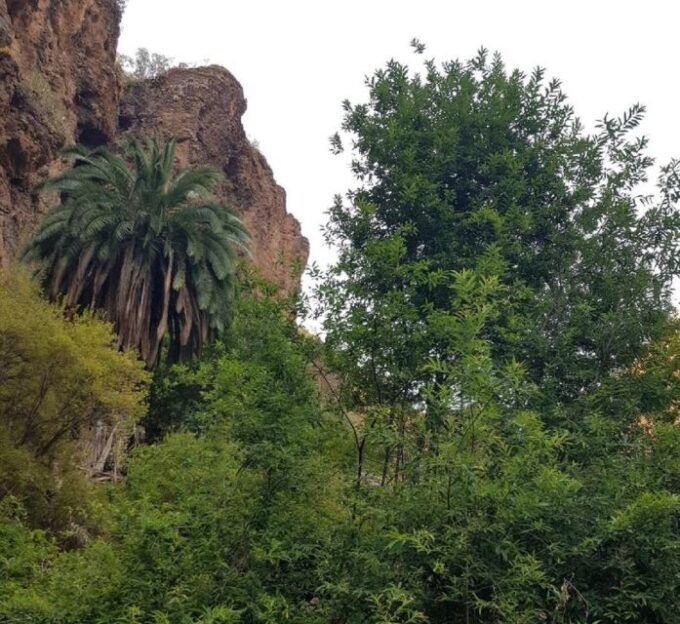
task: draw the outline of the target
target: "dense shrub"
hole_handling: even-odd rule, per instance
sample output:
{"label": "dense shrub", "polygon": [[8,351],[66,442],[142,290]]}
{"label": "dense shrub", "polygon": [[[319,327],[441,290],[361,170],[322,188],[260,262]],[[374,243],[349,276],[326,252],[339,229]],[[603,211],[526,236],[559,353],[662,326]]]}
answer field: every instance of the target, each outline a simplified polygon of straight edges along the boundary
{"label": "dense shrub", "polygon": [[129,435],[142,414],[146,373],[134,354],[118,352],[112,331],[108,324],[90,315],[66,317],[64,308],[46,302],[25,274],[20,272],[0,274],[0,452],[0,497],[13,496],[23,503],[30,525],[63,530],[82,516],[90,486],[84,476],[84,461],[82,444],[97,424],[102,422],[117,428],[121,436]]}

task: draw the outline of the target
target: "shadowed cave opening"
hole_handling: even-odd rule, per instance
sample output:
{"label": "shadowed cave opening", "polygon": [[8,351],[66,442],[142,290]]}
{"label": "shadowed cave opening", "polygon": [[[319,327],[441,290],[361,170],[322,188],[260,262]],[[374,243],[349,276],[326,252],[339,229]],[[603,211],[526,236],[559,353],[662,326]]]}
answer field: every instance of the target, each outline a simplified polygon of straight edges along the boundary
{"label": "shadowed cave opening", "polygon": [[91,123],[78,123],[77,132],[77,142],[81,145],[90,148],[100,147],[107,144],[109,137],[98,127]]}

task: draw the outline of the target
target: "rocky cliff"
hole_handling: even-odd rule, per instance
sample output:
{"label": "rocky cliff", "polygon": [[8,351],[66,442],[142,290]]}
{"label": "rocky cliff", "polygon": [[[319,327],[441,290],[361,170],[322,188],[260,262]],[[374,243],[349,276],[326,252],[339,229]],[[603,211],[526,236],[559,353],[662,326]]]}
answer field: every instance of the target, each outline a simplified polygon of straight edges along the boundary
{"label": "rocky cliff", "polygon": [[285,191],[277,185],[264,157],[248,141],[240,121],[246,106],[241,85],[223,68],[173,69],[165,76],[148,81],[126,81],[116,66],[116,48],[119,31],[120,13],[117,0],[0,0],[0,265],[7,265],[48,205],[30,191],[36,183],[62,166],[58,155],[60,148],[77,142],[88,146],[113,145],[127,132],[176,136],[181,164],[209,164],[224,170],[226,181],[218,190],[219,196],[240,211],[253,236],[253,260],[265,276],[280,283],[287,291],[296,288],[308,255],[308,242],[301,234],[298,222],[286,210]]}
{"label": "rocky cliff", "polygon": [[45,207],[30,191],[38,181],[58,169],[58,151],[65,145],[74,143],[99,144],[114,140],[117,127],[117,103],[121,87],[115,62],[120,14],[114,0],[0,0],[0,263],[6,265]]}
{"label": "rocky cliff", "polygon": [[287,212],[285,191],[274,182],[273,174],[264,157],[248,140],[241,124],[241,118],[247,108],[241,84],[226,70],[218,66],[192,69],[175,68],[159,78],[140,82],[131,80],[124,90],[120,106],[120,129],[137,134],[153,134],[176,137],[178,159],[182,166],[189,164],[208,164],[225,172],[225,182],[217,191],[218,197],[239,210],[254,240],[253,261],[267,276],[281,284],[288,290],[296,287],[308,256],[308,242],[302,235],[298,221]]}

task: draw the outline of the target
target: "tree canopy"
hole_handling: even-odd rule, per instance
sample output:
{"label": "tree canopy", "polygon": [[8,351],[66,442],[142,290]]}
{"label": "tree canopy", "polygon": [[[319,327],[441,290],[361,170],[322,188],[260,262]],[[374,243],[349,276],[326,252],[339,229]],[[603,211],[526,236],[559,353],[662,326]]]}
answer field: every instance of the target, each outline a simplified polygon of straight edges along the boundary
{"label": "tree canopy", "polygon": [[[414,360],[448,353],[452,343],[431,334],[422,342],[424,318],[449,308],[456,273],[473,270],[498,280],[503,303],[487,332],[497,363],[514,358],[522,363],[546,400],[572,401],[611,372],[634,361],[650,340],[661,335],[671,312],[671,280],[678,270],[677,161],[663,168],[657,196],[642,196],[639,186],[646,181],[654,160],[647,154],[647,139],[637,132],[645,107],[636,104],[621,117],[603,117],[594,133],[587,133],[556,80],[547,81],[541,68],[527,75],[518,70],[508,71],[500,58],[481,50],[475,59],[438,64],[426,60],[422,75],[393,60],[367,80],[368,102],[357,104],[345,102],[344,137],[335,134],[332,145],[339,151],[349,141],[358,185],[333,205],[326,238],[340,249],[340,260],[333,271],[348,296],[343,299],[345,306],[363,303],[370,314],[377,302],[398,296],[407,308],[409,344],[403,346]],[[339,319],[334,314],[327,326],[332,338]]]}

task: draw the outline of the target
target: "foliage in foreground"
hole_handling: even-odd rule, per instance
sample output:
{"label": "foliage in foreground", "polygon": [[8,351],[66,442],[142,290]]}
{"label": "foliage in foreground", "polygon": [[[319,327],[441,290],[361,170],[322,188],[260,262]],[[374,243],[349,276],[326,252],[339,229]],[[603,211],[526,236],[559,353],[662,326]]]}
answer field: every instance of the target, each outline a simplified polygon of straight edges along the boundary
{"label": "foliage in foreground", "polygon": [[[539,415],[515,406],[510,398],[521,384],[516,372],[489,369],[489,348],[473,340],[475,354],[463,347],[466,401],[446,415],[446,433],[428,438],[422,412],[412,411],[400,438],[368,417],[353,420],[354,430],[365,437],[365,472],[357,483],[353,431],[335,405],[322,402],[310,364],[320,346],[299,333],[282,302],[261,293],[240,298],[233,327],[211,354],[192,367],[175,367],[157,401],[166,405],[182,400],[182,388],[193,387],[185,421],[156,422],[161,442],[134,451],[125,483],[108,486],[97,496],[102,531],[79,550],[60,551],[50,535],[29,528],[19,504],[5,501],[1,510],[0,619],[10,622],[82,624],[107,622],[236,623],[423,622],[673,622],[680,569],[679,535],[680,429],[674,423],[680,340],[676,335],[651,349],[650,357],[618,376],[589,399],[593,405],[578,434],[546,429]],[[400,440],[412,460],[380,486],[384,443]]]}
{"label": "foliage in foreground", "polygon": [[343,475],[333,472],[343,439],[319,410],[314,380],[310,375],[298,332],[283,302],[262,294],[241,299],[233,327],[212,355],[192,368],[179,366],[171,373],[174,386],[197,385],[199,398],[191,403],[196,411],[182,423],[159,423],[163,431],[186,429],[166,435],[162,443],[138,449],[131,458],[125,483],[107,488],[98,502],[106,516],[105,533],[81,550],[58,554],[50,538],[23,527],[20,513],[12,509],[4,512],[2,527],[9,540],[0,560],[8,562],[0,571],[0,585],[4,589],[0,612],[9,621],[59,622],[238,621],[240,617],[279,622],[298,608],[299,598],[310,591],[310,575],[328,548],[333,526],[345,513],[342,502]]}
{"label": "foliage in foreground", "polygon": [[88,314],[65,319],[63,307],[51,304],[41,298],[37,288],[22,270],[12,275],[0,272],[0,497],[20,501],[30,525],[61,531],[85,521],[88,493],[91,488],[84,477],[82,449],[77,445],[101,422],[117,428],[123,437],[128,436],[144,412],[143,403],[146,374],[133,352],[118,352],[110,325]]}

